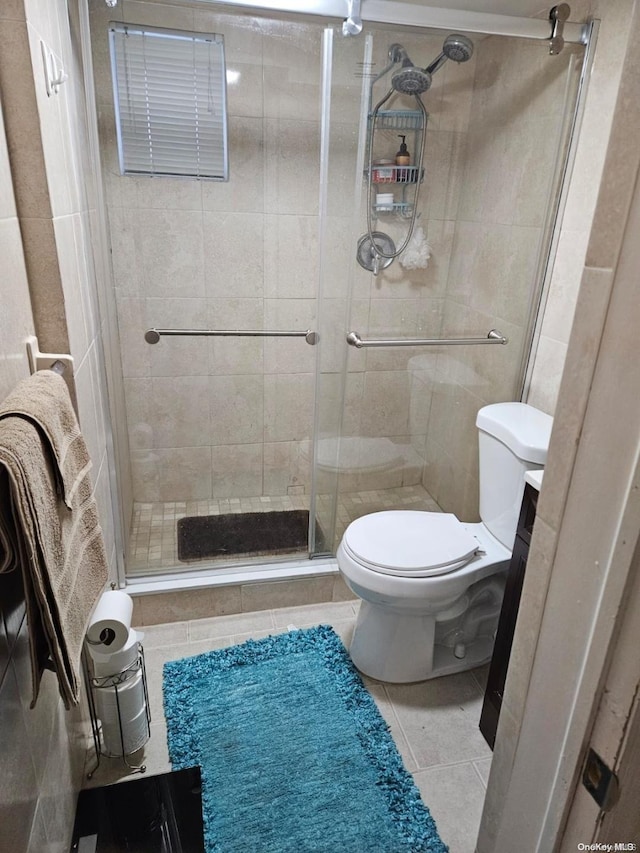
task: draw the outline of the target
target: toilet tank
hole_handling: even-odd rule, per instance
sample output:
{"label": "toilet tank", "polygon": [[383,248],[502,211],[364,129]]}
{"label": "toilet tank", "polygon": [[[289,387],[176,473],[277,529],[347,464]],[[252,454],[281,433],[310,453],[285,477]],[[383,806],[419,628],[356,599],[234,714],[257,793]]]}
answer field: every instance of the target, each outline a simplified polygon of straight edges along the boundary
{"label": "toilet tank", "polygon": [[487,528],[504,546],[512,551],[524,488],[524,475],[527,470],[544,468],[546,459],[553,418],[529,405],[518,402],[506,402],[485,406],[479,410],[476,421],[479,432],[479,468],[480,518]]}

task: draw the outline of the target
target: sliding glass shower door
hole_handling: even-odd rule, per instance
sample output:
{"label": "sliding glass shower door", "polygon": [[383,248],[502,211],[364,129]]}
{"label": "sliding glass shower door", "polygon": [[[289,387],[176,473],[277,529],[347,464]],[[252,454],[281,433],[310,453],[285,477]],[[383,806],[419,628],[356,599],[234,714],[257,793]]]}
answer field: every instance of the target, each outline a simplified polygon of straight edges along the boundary
{"label": "sliding glass shower door", "polygon": [[[519,399],[532,326],[541,297],[541,285],[549,265],[553,228],[576,104],[584,47],[567,45],[560,56],[550,56],[547,43],[499,36],[480,37],[442,32],[367,27],[358,38],[344,39],[338,30],[327,33],[328,54],[322,169],[326,177],[322,216],[320,347],[316,433],[316,512],[329,550],[334,552],[347,523],[361,515],[387,509],[445,510],[471,522],[478,519],[477,412],[484,404]],[[431,67],[431,84],[420,96],[428,114],[426,122],[415,97],[403,91],[393,75],[415,62],[410,83],[421,82],[419,68]],[[461,63],[445,57],[452,41],[460,41],[467,52]],[[409,164],[394,159],[403,145],[409,150]],[[412,229],[411,241],[397,258],[388,257],[406,242]],[[424,161],[420,166],[421,133],[425,132]]]}
{"label": "sliding glass shower door", "polygon": [[[122,361],[129,444],[123,500],[132,520],[127,557],[128,575],[234,567],[308,556],[317,347],[306,332],[317,327],[319,153],[321,121],[322,25],[220,13],[217,9],[140,1],[135,4],[135,26],[218,34],[224,42],[228,119],[229,182],[120,175],[108,46],[109,21],[127,25],[131,4],[91,4],[93,54]],[[239,333],[227,335],[201,334],[210,331]]]}

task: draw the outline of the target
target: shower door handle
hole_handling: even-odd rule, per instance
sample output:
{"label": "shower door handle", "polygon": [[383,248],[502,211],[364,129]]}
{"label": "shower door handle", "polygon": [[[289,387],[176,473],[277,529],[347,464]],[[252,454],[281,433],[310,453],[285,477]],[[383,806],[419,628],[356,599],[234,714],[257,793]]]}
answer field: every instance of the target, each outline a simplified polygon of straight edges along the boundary
{"label": "shower door handle", "polygon": [[150,344],[157,344],[162,336],[195,336],[214,337],[218,336],[225,337],[301,337],[305,338],[306,343],[313,346],[319,342],[319,334],[312,330],[299,331],[295,330],[285,330],[281,331],[271,330],[216,330],[194,329],[159,329],[153,328],[146,331],[144,335],[145,341]]}
{"label": "shower door handle", "polygon": [[508,344],[508,339],[499,331],[493,328],[485,338],[427,339],[379,339],[363,340],[358,333],[354,331],[349,332],[346,339],[348,344],[356,348],[373,347],[422,346],[480,345],[487,344]]}

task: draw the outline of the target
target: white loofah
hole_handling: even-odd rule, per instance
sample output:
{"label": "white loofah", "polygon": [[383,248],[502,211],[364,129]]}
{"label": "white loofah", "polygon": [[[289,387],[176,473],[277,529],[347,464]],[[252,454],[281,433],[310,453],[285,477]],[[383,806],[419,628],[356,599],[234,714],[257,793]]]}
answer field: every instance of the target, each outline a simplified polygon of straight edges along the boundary
{"label": "white loofah", "polygon": [[407,247],[402,254],[399,259],[400,264],[406,269],[426,269],[431,255],[431,248],[428,242],[423,228],[419,226],[414,228],[414,231]]}

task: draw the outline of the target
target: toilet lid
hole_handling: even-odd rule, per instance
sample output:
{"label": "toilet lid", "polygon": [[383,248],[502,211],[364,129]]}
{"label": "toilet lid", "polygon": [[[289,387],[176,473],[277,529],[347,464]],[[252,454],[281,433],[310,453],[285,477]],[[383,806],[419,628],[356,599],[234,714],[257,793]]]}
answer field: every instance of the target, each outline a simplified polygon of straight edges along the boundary
{"label": "toilet lid", "polygon": [[467,563],[478,549],[478,541],[453,514],[403,510],[373,513],[357,519],[348,526],[343,538],[343,547],[356,560],[381,573],[409,575],[423,577],[447,573]]}

